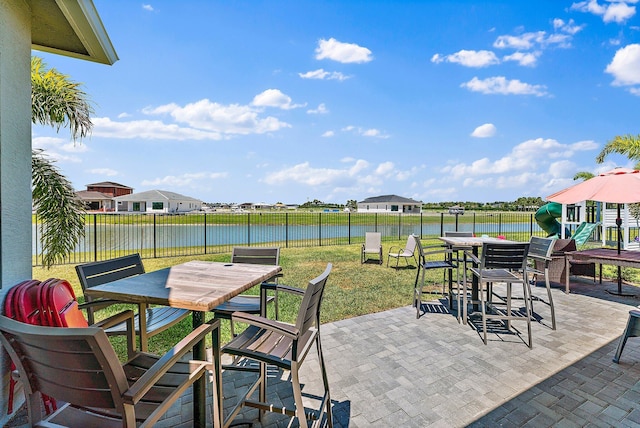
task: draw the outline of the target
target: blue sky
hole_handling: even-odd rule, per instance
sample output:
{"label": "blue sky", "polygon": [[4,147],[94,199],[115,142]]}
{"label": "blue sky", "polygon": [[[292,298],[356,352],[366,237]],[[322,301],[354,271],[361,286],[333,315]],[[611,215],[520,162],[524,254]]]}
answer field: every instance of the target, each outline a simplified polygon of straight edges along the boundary
{"label": "blue sky", "polygon": [[609,156],[605,165],[597,165],[594,158],[615,135],[640,134],[640,24],[637,1],[494,1],[270,0],[133,2],[129,0],[93,0],[120,59],[112,67],[35,51],[46,63],[82,83],[95,108],[93,136],[73,145],[68,133],[35,125],[33,129],[33,147],[44,148],[79,191],[91,182],[114,181],[133,187],[136,192],[154,189],[169,190],[211,202],[301,203],[312,199],[338,203],[391,193],[427,202],[448,201],[510,201],[522,196],[544,197],[573,184],[576,171],[604,171],[616,166],[631,166],[623,156]]}

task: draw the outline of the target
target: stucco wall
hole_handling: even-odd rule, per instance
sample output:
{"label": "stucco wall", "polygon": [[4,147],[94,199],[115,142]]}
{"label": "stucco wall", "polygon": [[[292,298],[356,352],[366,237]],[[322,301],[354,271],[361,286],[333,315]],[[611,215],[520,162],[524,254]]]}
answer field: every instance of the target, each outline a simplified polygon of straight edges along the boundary
{"label": "stucco wall", "polygon": [[[2,287],[0,291],[2,303],[8,288],[20,281],[31,277],[31,156],[30,56],[31,52],[31,15],[26,1],[0,0],[0,283]],[[7,421],[6,402],[8,387],[8,355],[2,351],[1,360],[3,386],[0,395],[0,422]],[[19,394],[18,399],[22,399],[23,395]]]}

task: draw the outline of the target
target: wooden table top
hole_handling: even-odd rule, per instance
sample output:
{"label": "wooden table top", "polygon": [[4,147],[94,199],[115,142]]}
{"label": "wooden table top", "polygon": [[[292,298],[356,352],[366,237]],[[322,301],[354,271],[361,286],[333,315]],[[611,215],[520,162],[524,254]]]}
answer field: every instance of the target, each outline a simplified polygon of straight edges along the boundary
{"label": "wooden table top", "polygon": [[595,248],[585,250],[569,252],[567,253],[571,259],[587,261],[592,261],[598,263],[615,265],[633,267],[640,267],[640,252],[638,251],[621,250],[619,255],[617,249],[609,248]]}
{"label": "wooden table top", "polygon": [[517,243],[514,241],[492,237],[450,237],[442,236],[438,238],[448,244],[453,246],[470,247],[479,247],[486,243]]}
{"label": "wooden table top", "polygon": [[281,270],[281,266],[197,261],[191,261],[183,264],[104,284],[87,289],[85,293],[94,297],[109,298],[134,303],[156,304],[186,309],[194,311],[208,311],[222,303],[258,284],[271,278],[278,274]]}

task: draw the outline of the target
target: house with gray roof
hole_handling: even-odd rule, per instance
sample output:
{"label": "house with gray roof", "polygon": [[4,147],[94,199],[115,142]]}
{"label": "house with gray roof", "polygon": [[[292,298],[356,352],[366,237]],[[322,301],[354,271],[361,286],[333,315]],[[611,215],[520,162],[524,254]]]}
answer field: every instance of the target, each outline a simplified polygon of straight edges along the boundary
{"label": "house with gray roof", "polygon": [[168,191],[160,190],[151,190],[149,191],[134,193],[114,198],[117,212],[135,212],[158,213],[185,213],[202,209],[202,201],[191,197]]}
{"label": "house with gray roof", "polygon": [[416,200],[395,195],[383,195],[381,196],[371,197],[357,203],[357,212],[389,213],[399,212],[403,213],[411,213],[416,214],[421,213],[422,207],[422,202]]}

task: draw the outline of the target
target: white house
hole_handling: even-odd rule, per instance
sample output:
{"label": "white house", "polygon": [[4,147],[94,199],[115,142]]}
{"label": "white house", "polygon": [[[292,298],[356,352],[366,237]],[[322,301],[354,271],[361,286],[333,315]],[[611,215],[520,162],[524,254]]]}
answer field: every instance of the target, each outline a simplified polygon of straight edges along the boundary
{"label": "white house", "polygon": [[422,207],[422,202],[407,198],[395,195],[383,195],[381,196],[371,197],[357,203],[357,212],[393,213],[396,212],[407,213],[421,213]]}
{"label": "white house", "polygon": [[[31,128],[32,124],[30,64],[32,49],[49,52],[110,65],[116,62],[118,58],[96,9],[90,0],[23,0],[19,1],[0,1],[0,92],[2,99],[0,106],[0,172],[0,204],[3,208],[0,213],[0,299],[4,300],[4,296],[11,287],[19,282],[32,277],[31,170]],[[4,425],[8,418],[6,414],[7,382],[0,392],[0,422]],[[8,379],[8,364],[5,353],[0,353],[0,365],[3,379]]]}
{"label": "white house", "polygon": [[173,192],[160,190],[152,190],[148,191],[121,196],[114,198],[117,212],[136,212],[159,213],[184,213],[202,209],[202,203],[200,200]]}

